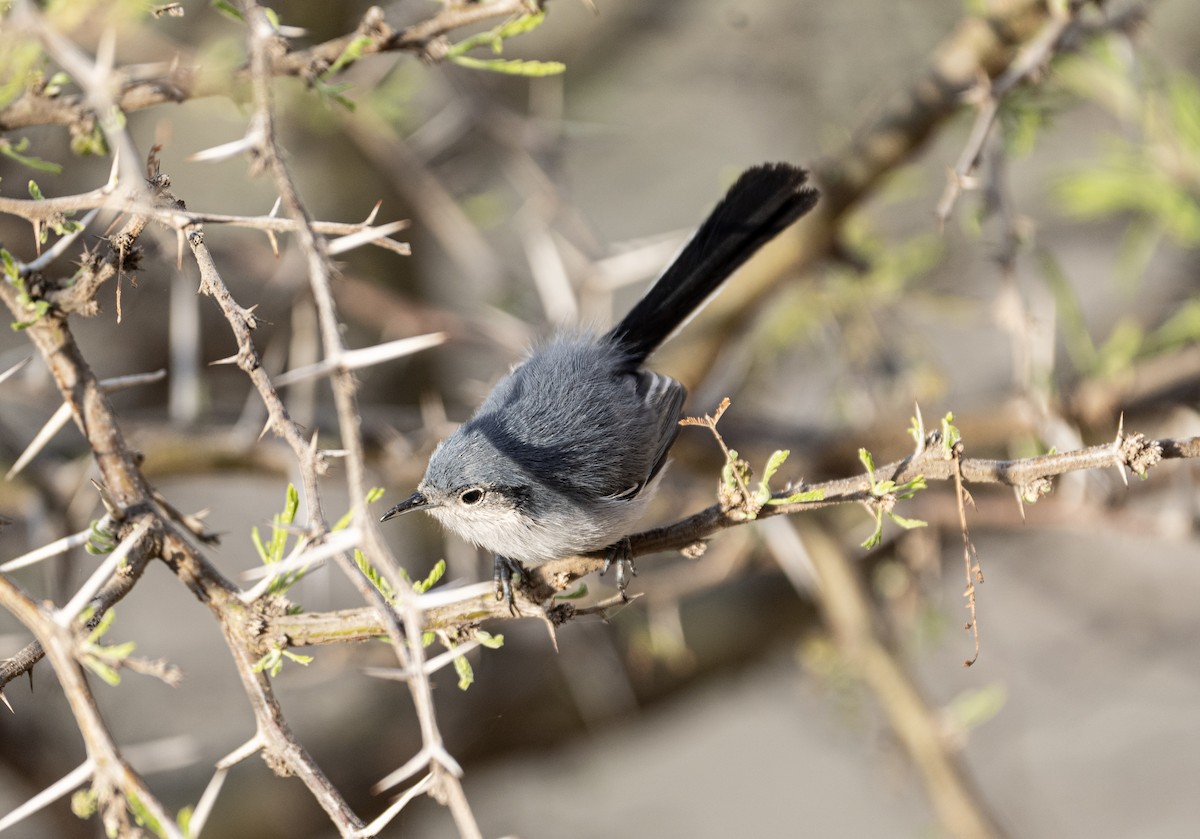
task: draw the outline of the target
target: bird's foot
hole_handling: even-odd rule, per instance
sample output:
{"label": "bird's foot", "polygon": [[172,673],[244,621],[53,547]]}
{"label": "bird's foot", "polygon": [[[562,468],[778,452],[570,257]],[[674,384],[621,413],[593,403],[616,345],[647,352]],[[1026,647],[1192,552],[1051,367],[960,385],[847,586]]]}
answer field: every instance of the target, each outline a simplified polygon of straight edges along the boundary
{"label": "bird's foot", "polygon": [[629,600],[626,591],[630,578],[638,573],[633,561],[631,543],[627,536],[607,548],[604,564],[600,572],[602,577],[615,562],[617,567],[616,578],[618,592],[625,601]]}
{"label": "bird's foot", "polygon": [[496,599],[505,601],[511,614],[516,618],[519,614],[513,597],[512,582],[514,575],[519,578],[523,577],[525,572],[519,561],[497,555],[494,558],[493,577]]}

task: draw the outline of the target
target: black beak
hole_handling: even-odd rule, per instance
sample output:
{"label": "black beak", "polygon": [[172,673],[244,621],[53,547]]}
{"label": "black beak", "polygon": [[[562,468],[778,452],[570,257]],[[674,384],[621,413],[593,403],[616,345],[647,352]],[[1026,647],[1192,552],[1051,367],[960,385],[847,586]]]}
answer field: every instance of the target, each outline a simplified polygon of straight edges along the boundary
{"label": "black beak", "polygon": [[393,507],[384,515],[380,519],[381,522],[386,521],[394,517],[412,510],[424,509],[434,505],[424,496],[421,492],[417,491],[403,501]]}

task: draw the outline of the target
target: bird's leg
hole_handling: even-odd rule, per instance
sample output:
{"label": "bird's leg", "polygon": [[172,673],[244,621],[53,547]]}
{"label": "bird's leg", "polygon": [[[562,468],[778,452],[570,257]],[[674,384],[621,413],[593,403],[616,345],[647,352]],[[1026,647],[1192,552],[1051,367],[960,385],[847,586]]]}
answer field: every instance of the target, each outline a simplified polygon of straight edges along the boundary
{"label": "bird's leg", "polygon": [[614,562],[617,566],[616,580],[618,591],[624,600],[628,600],[626,592],[629,581],[626,571],[628,569],[629,576],[637,576],[637,569],[633,562],[631,542],[627,536],[607,548],[604,564],[600,572],[602,577]]}
{"label": "bird's leg", "polygon": [[498,555],[494,557],[493,577],[496,599],[505,601],[511,614],[515,617],[519,615],[513,596],[512,587],[512,581],[514,574],[518,577],[523,577],[524,570],[519,561]]}

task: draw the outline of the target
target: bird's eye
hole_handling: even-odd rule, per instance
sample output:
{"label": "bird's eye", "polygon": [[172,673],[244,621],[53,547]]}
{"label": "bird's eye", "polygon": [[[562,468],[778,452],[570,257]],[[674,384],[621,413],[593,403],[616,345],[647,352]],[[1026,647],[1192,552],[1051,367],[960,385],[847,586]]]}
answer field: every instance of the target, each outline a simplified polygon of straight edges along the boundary
{"label": "bird's eye", "polygon": [[484,496],[484,490],[477,488],[471,488],[462,492],[460,496],[460,501],[467,505],[474,505],[480,502]]}

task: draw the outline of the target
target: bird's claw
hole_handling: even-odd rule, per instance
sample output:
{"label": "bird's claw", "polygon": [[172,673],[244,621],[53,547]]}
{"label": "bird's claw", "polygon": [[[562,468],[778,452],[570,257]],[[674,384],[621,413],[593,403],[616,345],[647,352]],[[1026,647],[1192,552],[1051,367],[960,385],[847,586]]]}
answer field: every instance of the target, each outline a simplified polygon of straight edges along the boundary
{"label": "bird's claw", "polygon": [[628,602],[629,598],[626,592],[630,577],[637,576],[637,570],[633,560],[630,540],[626,537],[607,548],[604,564],[600,571],[602,577],[615,562],[617,567],[616,578],[618,591],[624,601]]}
{"label": "bird's claw", "polygon": [[504,601],[513,617],[519,616],[513,595],[512,584],[513,576],[522,577],[524,573],[524,569],[518,561],[498,555],[494,557],[493,577],[496,599]]}

